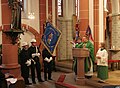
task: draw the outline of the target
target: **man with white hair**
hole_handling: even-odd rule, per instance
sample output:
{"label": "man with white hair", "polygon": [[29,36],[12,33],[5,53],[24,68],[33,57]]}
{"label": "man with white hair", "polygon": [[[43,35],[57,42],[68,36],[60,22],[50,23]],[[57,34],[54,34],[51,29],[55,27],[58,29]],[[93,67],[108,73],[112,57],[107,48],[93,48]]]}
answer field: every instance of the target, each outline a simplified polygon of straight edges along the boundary
{"label": "man with white hair", "polygon": [[29,66],[30,64],[29,61],[30,63],[29,58],[28,49],[29,47],[27,42],[23,42],[22,45],[22,49],[19,55],[20,57],[21,73],[21,74],[24,79],[26,85],[31,85],[31,83],[29,83],[29,79],[28,81],[29,75]]}
{"label": "man with white hair", "polygon": [[31,45],[28,50],[29,51],[29,55],[31,60],[31,67],[30,65],[31,69],[32,81],[35,85],[36,84],[35,77],[35,67],[36,69],[36,70],[38,82],[44,82],[41,78],[41,67],[39,59],[40,55],[40,51],[38,46],[37,48],[36,41],[36,39],[32,39],[31,41]]}

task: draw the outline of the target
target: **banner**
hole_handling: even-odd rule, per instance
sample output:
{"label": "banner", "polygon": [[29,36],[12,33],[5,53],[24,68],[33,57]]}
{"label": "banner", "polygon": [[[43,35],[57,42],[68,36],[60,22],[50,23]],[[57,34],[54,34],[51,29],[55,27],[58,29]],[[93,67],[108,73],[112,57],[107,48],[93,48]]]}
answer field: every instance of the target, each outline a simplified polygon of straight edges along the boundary
{"label": "banner", "polygon": [[44,33],[42,37],[42,41],[44,45],[51,54],[53,54],[53,53],[57,46],[61,35],[61,32],[52,26],[52,24],[51,24],[48,22],[47,21]]}
{"label": "banner", "polygon": [[86,35],[90,38],[89,39],[93,44],[94,40],[92,36],[92,34],[89,24],[86,31]]}

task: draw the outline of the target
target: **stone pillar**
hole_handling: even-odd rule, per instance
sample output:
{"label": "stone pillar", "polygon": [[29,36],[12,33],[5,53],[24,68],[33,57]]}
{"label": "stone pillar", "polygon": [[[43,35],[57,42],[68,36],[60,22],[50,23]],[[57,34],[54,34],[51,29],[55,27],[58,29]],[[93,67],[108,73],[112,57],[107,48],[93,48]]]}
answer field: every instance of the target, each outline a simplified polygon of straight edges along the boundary
{"label": "stone pillar", "polygon": [[99,16],[99,0],[94,0],[94,48],[95,48],[94,52],[96,53],[99,47],[98,44],[99,46],[99,18],[98,20]]}
{"label": "stone pillar", "polygon": [[[40,42],[42,37],[42,36],[44,32],[44,24],[46,20],[46,0],[39,0],[39,21],[40,25],[39,23],[40,27],[40,33],[39,31],[40,35],[38,39],[40,39]],[[42,51],[43,48],[42,44],[41,44],[40,48]],[[42,59],[40,59],[40,63],[42,63]],[[41,69],[43,69],[42,67]],[[41,58],[42,58],[42,57],[41,56]]]}
{"label": "stone pillar", "polygon": [[52,0],[48,0],[48,13],[51,13],[52,16]]}
{"label": "stone pillar", "polygon": [[40,36],[42,37],[44,31],[43,26],[43,25],[46,20],[46,0],[39,0],[39,12],[40,16],[39,14],[40,18],[39,17],[40,21]]}
{"label": "stone pillar", "polygon": [[[18,51],[17,53],[18,48],[17,45],[14,45],[10,42],[12,42],[11,38],[4,33],[2,33],[2,44],[3,48],[2,49],[3,57],[2,62],[5,67],[5,69],[10,70],[10,72],[11,72],[17,77],[19,75],[20,75],[20,73],[18,74],[14,73],[14,69],[13,69],[15,65],[15,70],[17,67],[19,72],[20,68],[19,70],[20,66],[18,64]],[[11,16],[12,18],[11,14],[11,10],[8,5],[8,1],[6,0],[1,0],[2,10],[2,20],[3,30],[5,31],[6,30],[10,30],[11,18],[12,20]],[[11,66],[12,64],[12,68],[11,70]]]}
{"label": "stone pillar", "polygon": [[[2,62],[3,67],[4,65],[3,72],[12,74],[18,79],[17,83],[19,80],[22,80],[22,84],[18,87],[16,88],[22,88],[26,87],[23,85],[24,83],[22,77],[21,78],[20,65],[18,63],[18,47],[17,45],[13,45],[12,42],[11,38],[3,32],[2,35],[2,55],[3,53]],[[12,18],[11,12],[12,14],[11,10],[8,5],[8,0],[1,0],[1,5],[2,11],[1,9],[2,13],[2,23],[3,27],[2,27],[4,31],[9,30],[10,30],[10,26]]]}
{"label": "stone pillar", "polygon": [[80,35],[83,36],[84,35],[89,24],[89,0],[80,0],[80,6],[79,4],[80,8],[80,12],[79,10],[80,18]]}
{"label": "stone pillar", "polygon": [[4,68],[5,72],[13,74],[16,78],[20,78],[21,77],[20,66],[18,63],[18,46],[17,45],[9,44],[3,44],[2,47],[2,52],[3,54],[2,59],[2,63],[5,67]]}
{"label": "stone pillar", "polygon": [[[107,24],[108,27],[106,28],[110,28],[106,30],[109,30],[105,33],[109,32],[108,36],[106,33],[106,39],[108,43],[107,44],[109,50],[112,46],[112,16],[109,16],[107,20],[108,24],[107,22],[108,26]],[[107,0],[107,4],[108,8],[107,6],[109,13],[109,14],[112,13],[112,4],[111,0]],[[108,52],[109,56],[109,59],[112,59],[112,52]]]}

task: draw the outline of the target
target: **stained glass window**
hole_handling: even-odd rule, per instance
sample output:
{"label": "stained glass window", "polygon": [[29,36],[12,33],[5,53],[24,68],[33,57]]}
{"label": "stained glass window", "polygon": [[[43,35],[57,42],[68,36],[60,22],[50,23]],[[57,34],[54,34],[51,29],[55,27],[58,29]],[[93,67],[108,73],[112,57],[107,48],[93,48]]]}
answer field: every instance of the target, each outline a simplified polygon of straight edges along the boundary
{"label": "stained glass window", "polygon": [[76,0],[75,3],[75,12],[77,13],[75,13],[78,19],[79,17],[79,0]]}
{"label": "stained glass window", "polygon": [[63,15],[63,0],[59,0],[57,1],[58,5],[57,3],[58,7],[58,16],[62,17]]}

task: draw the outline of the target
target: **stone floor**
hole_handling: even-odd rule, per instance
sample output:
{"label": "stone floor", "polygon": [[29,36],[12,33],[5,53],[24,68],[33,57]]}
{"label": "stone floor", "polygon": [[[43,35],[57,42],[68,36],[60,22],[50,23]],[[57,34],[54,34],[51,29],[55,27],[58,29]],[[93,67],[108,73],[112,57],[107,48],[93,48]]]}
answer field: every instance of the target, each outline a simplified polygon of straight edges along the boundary
{"label": "stone floor", "polygon": [[[109,79],[105,82],[107,83],[102,83],[102,84],[97,82],[98,80],[96,76],[96,71],[94,74],[93,78],[88,80],[88,84],[93,85],[93,86],[87,86],[89,85],[84,86],[76,85],[74,78],[74,73],[69,73],[55,72],[52,73],[53,77],[52,75],[53,80],[51,81],[46,81],[42,83],[38,83],[38,81],[37,84],[29,85],[31,86],[26,86],[26,88],[56,88],[54,83],[55,83],[61,74],[65,74],[66,76],[65,81],[64,79],[64,83],[68,83],[76,86],[79,88],[98,88],[94,86],[97,85],[98,84],[104,86],[105,85],[109,86],[110,85],[118,85],[119,87],[117,88],[120,88],[119,84],[120,86],[120,70],[115,70],[117,71],[109,71]],[[43,74],[42,72],[42,76],[43,78]],[[35,80],[37,81],[37,79]],[[115,88],[114,86],[113,88]]]}

